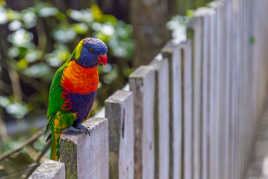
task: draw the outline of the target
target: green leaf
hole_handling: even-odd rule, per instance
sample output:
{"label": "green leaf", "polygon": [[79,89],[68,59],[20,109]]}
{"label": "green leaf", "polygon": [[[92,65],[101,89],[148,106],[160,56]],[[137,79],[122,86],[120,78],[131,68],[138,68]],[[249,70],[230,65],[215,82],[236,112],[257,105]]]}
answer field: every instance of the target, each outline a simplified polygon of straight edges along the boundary
{"label": "green leaf", "polygon": [[24,59],[20,59],[17,63],[18,70],[19,68],[20,70],[25,68],[29,65],[28,64],[27,60],[23,58]]}
{"label": "green leaf", "polygon": [[103,15],[100,21],[104,23],[109,23],[115,25],[116,25],[117,21],[117,20],[114,16],[110,15]]}
{"label": "green leaf", "polygon": [[77,24],[73,24],[72,27],[77,34],[86,34],[87,33],[89,28],[88,27],[85,23],[79,23]]}
{"label": "green leaf", "polygon": [[6,13],[7,18],[9,21],[16,20],[20,20],[21,18],[21,14],[18,12],[14,10],[8,9],[7,8]]}
{"label": "green leaf", "polygon": [[6,0],[0,0],[0,7],[4,7],[6,4]]}
{"label": "green leaf", "polygon": [[92,13],[94,20],[98,21],[101,20],[101,19],[103,15],[103,14],[100,9],[97,5],[92,5],[90,9]]}
{"label": "green leaf", "polygon": [[186,16],[190,18],[194,17],[194,10],[187,10],[186,12]]}
{"label": "green leaf", "polygon": [[255,39],[252,35],[249,40],[251,45],[253,45],[255,43]]}

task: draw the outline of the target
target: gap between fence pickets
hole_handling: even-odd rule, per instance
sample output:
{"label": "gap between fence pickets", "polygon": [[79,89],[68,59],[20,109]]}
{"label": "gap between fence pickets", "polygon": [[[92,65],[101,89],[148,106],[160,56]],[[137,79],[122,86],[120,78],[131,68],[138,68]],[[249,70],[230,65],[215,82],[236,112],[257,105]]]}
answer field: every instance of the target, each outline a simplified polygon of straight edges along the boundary
{"label": "gap between fence pickets", "polygon": [[56,161],[50,160],[46,160],[35,170],[29,178],[30,179],[65,179],[65,167],[64,163],[63,163]]}
{"label": "gap between fence pickets", "polygon": [[60,161],[65,163],[66,171],[66,178],[72,178],[72,177],[81,179],[85,178],[98,179],[108,179],[109,163],[108,130],[108,120],[104,118],[90,118],[82,124],[90,130],[90,135],[83,134],[79,133],[74,133],[68,132],[64,133],[61,137],[60,144]]}

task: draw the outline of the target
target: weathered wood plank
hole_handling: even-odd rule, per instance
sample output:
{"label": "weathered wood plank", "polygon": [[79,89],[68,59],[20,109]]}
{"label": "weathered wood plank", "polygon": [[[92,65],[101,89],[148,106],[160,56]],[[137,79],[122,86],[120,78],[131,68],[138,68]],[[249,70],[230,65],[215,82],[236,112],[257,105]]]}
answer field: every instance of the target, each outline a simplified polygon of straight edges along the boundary
{"label": "weathered wood plank", "polygon": [[239,34],[239,52],[239,82],[238,103],[238,116],[239,114],[238,122],[239,142],[238,146],[239,162],[239,177],[243,176],[242,171],[243,173],[245,163],[246,145],[247,140],[249,140],[246,136],[248,119],[247,112],[247,93],[247,86],[245,86],[246,82],[246,74],[245,70],[246,60],[246,51],[245,47],[246,43],[245,30],[242,30],[245,28],[244,23],[244,0],[240,0],[239,3],[239,30],[241,30]]}
{"label": "weathered wood plank", "polygon": [[192,105],[193,91],[192,82],[193,84],[192,77],[192,48],[191,43],[192,42],[188,41],[183,44],[182,43],[183,52],[182,50],[183,55],[183,59],[182,57],[183,63],[183,100],[182,98],[183,104],[183,153],[183,164],[184,168],[183,173],[183,178],[186,179],[192,179],[193,175],[193,161],[192,163],[193,155],[193,142],[192,138],[193,128],[193,120],[192,116],[193,110]]}
{"label": "weathered wood plank", "polygon": [[193,43],[192,54],[192,60],[193,72],[192,70],[193,78],[193,178],[195,179],[199,179],[200,177],[200,173],[201,167],[200,163],[201,155],[201,143],[200,139],[201,133],[201,129],[200,124],[202,119],[200,118],[202,117],[201,112],[201,89],[202,67],[202,44],[203,40],[202,31],[203,29],[201,28],[202,24],[202,22],[201,18],[197,17],[196,17],[190,28],[190,30],[192,33],[192,39],[191,39]]}
{"label": "weathered wood plank", "polygon": [[109,135],[110,163],[109,161],[110,167],[109,171],[110,175],[110,179],[134,179],[134,101],[132,92],[119,90],[108,98],[105,102],[105,115],[109,122]]}
{"label": "weathered wood plank", "polygon": [[193,178],[196,179],[201,178],[201,172],[202,148],[201,144],[202,138],[202,129],[201,127],[203,119],[202,112],[202,102],[203,98],[202,93],[202,85],[203,71],[202,67],[203,63],[203,44],[204,40],[203,27],[204,23],[203,18],[204,13],[202,7],[195,12],[195,18],[193,19],[193,23],[191,23],[190,30],[191,33],[192,31],[193,50],[192,48],[193,64],[193,168],[194,166],[193,173]]}
{"label": "weathered wood plank", "polygon": [[209,73],[210,79],[210,85],[209,87],[211,92],[210,97],[211,95],[209,103],[211,107],[209,109],[209,117],[210,121],[209,126],[209,149],[210,153],[209,158],[209,179],[213,179],[217,178],[217,148],[216,144],[217,138],[216,132],[217,133],[216,129],[217,123],[217,116],[216,105],[217,95],[216,90],[217,92],[217,85],[216,87],[217,81],[217,37],[216,12],[215,10],[215,14],[209,17],[210,27],[210,41],[209,45],[210,53],[209,52],[210,60],[210,75]]}
{"label": "weathered wood plank", "polygon": [[209,57],[209,52],[210,48],[209,43],[210,37],[209,39],[210,28],[208,19],[212,12],[208,10],[207,15],[203,15],[203,62],[202,66],[203,64],[202,70],[203,68],[202,85],[202,125],[201,123],[202,131],[202,141],[201,145],[202,149],[201,168],[201,177],[199,178],[208,179],[209,175],[208,176],[209,166],[209,152],[208,148],[209,132],[209,110],[210,106],[209,101],[210,90],[209,86],[210,82],[209,75],[209,68],[210,64]]}
{"label": "weathered wood plank", "polygon": [[222,95],[222,85],[221,83],[224,76],[223,73],[224,66],[221,66],[224,62],[222,55],[225,45],[224,47],[223,41],[224,27],[221,21],[223,20],[221,10],[222,12],[222,5],[223,5],[221,1],[216,1],[211,4],[212,8],[216,11],[213,21],[214,30],[213,35],[214,42],[212,47],[213,53],[212,74],[214,77],[212,80],[213,88],[212,86],[213,92],[213,102],[211,103],[212,107],[211,112],[212,110],[211,126],[212,144],[211,142],[212,147],[211,168],[211,174],[212,174],[211,178],[216,178],[221,179],[224,175],[223,169],[224,170],[223,166],[224,160],[222,152],[224,152],[224,128],[225,130],[224,121],[224,117],[223,113],[225,109],[223,101],[224,97],[224,92]]}
{"label": "weathered wood plank", "polygon": [[[209,60],[211,51],[210,42],[211,25],[211,21],[209,21],[209,16],[215,15],[213,9],[201,7],[195,13],[195,17],[200,21],[195,25],[199,27],[196,30],[197,32],[195,36],[197,43],[195,46],[195,50],[194,55],[199,57],[195,59],[198,60],[196,65],[200,66],[199,69],[199,75],[197,72],[195,76],[199,78],[195,80],[200,80],[201,86],[202,87],[198,86],[199,89],[197,93],[200,97],[197,101],[200,100],[200,115],[199,120],[200,130],[200,134],[196,133],[196,139],[199,135],[201,136],[200,141],[200,145],[199,147],[200,153],[196,153],[199,160],[195,160],[200,169],[200,174],[196,174],[196,178],[202,178],[206,179],[209,178],[209,121],[210,93],[211,93],[210,84],[210,66],[211,64]],[[198,147],[195,151],[198,152]],[[194,68],[197,70],[198,68]]]}
{"label": "weathered wood plank", "polygon": [[227,141],[228,137],[227,132],[228,125],[227,124],[228,119],[227,112],[227,108],[229,104],[226,103],[228,98],[227,97],[227,92],[229,89],[227,85],[226,71],[227,72],[228,71],[227,62],[228,58],[227,54],[226,37],[226,21],[225,10],[226,6],[225,3],[221,3],[223,4],[216,9],[217,13],[217,30],[218,42],[217,40],[218,46],[217,44],[218,65],[217,70],[218,68],[218,77],[217,81],[218,91],[217,95],[218,99],[217,103],[218,113],[218,122],[217,127],[218,137],[217,141],[218,149],[218,177],[223,179],[226,178],[226,174],[229,172],[227,169],[226,165],[228,157],[228,152],[225,147],[229,145]]}
{"label": "weathered wood plank", "polygon": [[225,13],[226,19],[226,47],[227,45],[226,54],[226,62],[227,60],[226,69],[227,67],[226,76],[227,81],[226,88],[226,117],[226,122],[227,126],[226,131],[226,138],[227,142],[226,149],[227,157],[225,165],[226,170],[227,168],[226,178],[232,179],[233,177],[232,171],[232,167],[234,167],[232,161],[232,142],[234,135],[233,137],[232,130],[233,126],[232,119],[232,90],[232,81],[234,80],[232,77],[232,68],[231,64],[233,59],[232,48],[233,48],[232,35],[232,23],[233,19],[232,4],[232,0],[230,0],[230,1],[226,3]]}
{"label": "weathered wood plank", "polygon": [[238,96],[239,82],[238,78],[239,68],[238,62],[239,54],[238,50],[239,48],[239,37],[238,33],[239,33],[238,12],[238,5],[236,0],[232,0],[232,15],[231,13],[232,24],[231,45],[232,43],[231,50],[232,57],[231,62],[231,76],[232,80],[231,89],[231,117],[231,122],[232,130],[231,128],[232,149],[231,157],[232,159],[232,171],[231,169],[232,177],[234,179],[239,178],[238,175],[239,171],[238,156],[239,156],[238,151],[238,102]]}
{"label": "weathered wood plank", "polygon": [[154,121],[155,87],[155,72],[153,68],[146,66],[141,66],[134,72],[130,76],[129,83],[130,81],[130,88],[133,92],[134,96],[134,103],[135,109],[134,114],[134,124],[135,128],[134,131],[135,135],[134,152],[134,160],[135,164],[134,174],[134,178],[139,179],[153,179],[155,171],[154,146]]}
{"label": "weathered wood plank", "polygon": [[252,43],[249,41],[252,35],[251,29],[253,28],[251,22],[251,20],[252,16],[250,11],[252,10],[252,2],[248,0],[245,0],[244,3],[244,9],[243,7],[244,13],[244,22],[245,36],[244,40],[245,46],[245,75],[245,83],[247,96],[245,104],[246,104],[247,108],[246,114],[248,123],[247,121],[245,132],[246,135],[244,136],[245,140],[246,149],[245,153],[245,157],[244,164],[245,162],[243,173],[248,168],[249,158],[250,155],[252,151],[252,147],[254,144],[255,133],[256,123],[254,112],[254,99],[253,88],[255,84],[255,81],[253,81],[253,69],[252,69],[254,61],[256,60],[252,60]]}
{"label": "weathered wood plank", "polygon": [[239,100],[240,76],[240,58],[241,60],[240,54],[240,44],[241,46],[240,35],[241,28],[240,21],[240,14],[241,10],[240,9],[240,5],[238,0],[234,0],[233,3],[234,17],[233,15],[234,20],[233,25],[233,33],[232,37],[234,45],[233,48],[233,54],[234,58],[233,63],[233,80],[234,78],[232,91],[233,97],[233,128],[234,137],[233,146],[233,167],[233,177],[236,178],[240,178],[240,163],[239,158],[240,160],[239,143]]}
{"label": "weathered wood plank", "polygon": [[228,94],[229,88],[228,81],[228,74],[230,73],[229,69],[227,65],[228,61],[227,43],[227,35],[226,37],[227,32],[226,23],[227,25],[226,16],[226,4],[224,4],[217,9],[218,14],[217,18],[218,18],[217,22],[218,44],[217,52],[218,54],[218,81],[217,79],[218,87],[218,102],[217,106],[219,112],[218,125],[217,129],[218,133],[218,160],[219,161],[218,168],[219,174],[218,172],[218,177],[223,178],[227,178],[227,174],[229,173],[228,166],[228,146],[229,148],[228,139],[228,122],[229,118],[228,114]]}
{"label": "weathered wood plank", "polygon": [[[253,152],[253,147],[255,142],[254,137],[255,139],[255,133],[258,131],[256,130],[257,126],[258,118],[256,108],[257,110],[256,105],[257,101],[256,100],[256,92],[257,80],[255,80],[255,76],[256,74],[254,70],[255,69],[256,61],[257,60],[253,59],[254,49],[255,48],[254,41],[253,30],[255,29],[254,26],[253,21],[254,23],[254,17],[255,17],[253,13],[254,11],[255,2],[250,0],[247,0],[248,20],[247,19],[248,25],[248,33],[249,41],[248,45],[249,47],[248,51],[249,65],[250,77],[248,81],[250,90],[250,94],[251,98],[250,104],[251,104],[249,112],[250,112],[252,121],[250,125],[252,130],[251,131],[251,138],[250,142],[251,142],[249,145],[251,148],[249,152],[248,156],[251,156],[252,150]],[[250,84],[250,81],[253,81],[253,84]]]}
{"label": "weathered wood plank", "polygon": [[155,149],[156,159],[156,169],[155,167],[156,178],[160,179],[169,177],[169,151],[170,153],[169,146],[169,139],[170,135],[169,130],[170,111],[169,104],[169,67],[168,60],[163,58],[161,54],[149,65],[155,70],[156,74],[156,98],[157,96],[156,102],[155,115],[156,113],[155,120],[155,131]]}
{"label": "weathered wood plank", "polygon": [[[239,35],[240,35],[240,46],[239,51],[240,55],[239,64],[240,68],[239,75],[239,91],[238,95],[239,101],[239,120],[238,124],[239,128],[238,127],[239,135],[239,150],[238,148],[239,154],[239,169],[240,177],[242,171],[244,167],[244,163],[245,145],[245,140],[243,136],[245,134],[246,128],[245,130],[245,125],[247,120],[247,116],[245,115],[246,109],[247,111],[245,104],[246,99],[245,98],[245,92],[247,89],[246,90],[244,85],[245,81],[245,76],[244,78],[245,72],[244,73],[245,67],[245,48],[244,50],[245,44],[245,30],[241,29],[244,29],[244,22],[243,24],[244,15],[243,10],[244,12],[244,1],[240,0],[239,3],[239,23],[240,27],[239,27],[241,31]],[[244,90],[240,89],[244,88]]]}
{"label": "weathered wood plank", "polygon": [[241,144],[244,145],[241,149],[243,150],[242,163],[242,171],[240,172],[244,173],[244,172],[247,167],[249,153],[251,150],[251,145],[253,134],[252,135],[253,130],[252,130],[255,125],[251,122],[253,121],[252,116],[252,108],[251,103],[252,105],[252,99],[251,88],[253,84],[250,80],[251,73],[250,66],[251,66],[249,56],[250,58],[249,37],[250,36],[249,31],[250,27],[248,25],[248,18],[249,20],[248,13],[248,2],[249,1],[245,0],[243,2],[242,13],[243,13],[242,17],[243,37],[243,43],[242,41],[243,49],[243,54],[242,60],[243,58],[242,73],[243,71],[242,78],[243,76],[241,92],[243,93],[241,97],[245,99],[241,99],[243,107],[241,108],[241,112],[243,112],[244,118],[245,119],[241,118],[240,123],[242,133],[241,134],[241,140],[242,140]]}
{"label": "weathered wood plank", "polygon": [[64,163],[59,162],[51,160],[46,160],[35,170],[29,178],[30,179],[65,179],[65,167]]}
{"label": "weathered wood plank", "polygon": [[60,161],[65,162],[66,170],[66,178],[75,178],[82,179],[86,178],[97,179],[108,179],[109,162],[108,129],[108,123],[107,119],[103,118],[95,118],[87,120],[82,124],[90,129],[90,136],[88,135],[68,132],[64,133],[61,137],[60,144]]}
{"label": "weathered wood plank", "polygon": [[201,132],[201,157],[200,166],[201,170],[200,174],[200,178],[207,179],[209,178],[209,129],[210,121],[209,117],[210,103],[211,92],[210,85],[210,70],[211,61],[210,63],[211,58],[210,56],[211,50],[210,41],[211,25],[210,16],[215,15],[213,10],[210,8],[200,8],[195,12],[195,16],[200,19],[201,23],[200,24],[201,31],[200,35],[201,41],[200,48],[201,46],[201,74],[202,72],[201,79],[201,97],[201,119],[202,119],[200,124]]}
{"label": "weathered wood plank", "polygon": [[171,118],[170,123],[171,134],[170,141],[170,148],[171,146],[170,153],[170,179],[181,179],[182,177],[182,121],[182,81],[182,77],[181,49],[180,45],[172,44],[168,44],[163,50],[163,56],[169,58],[170,82],[170,110],[171,114],[170,115]]}

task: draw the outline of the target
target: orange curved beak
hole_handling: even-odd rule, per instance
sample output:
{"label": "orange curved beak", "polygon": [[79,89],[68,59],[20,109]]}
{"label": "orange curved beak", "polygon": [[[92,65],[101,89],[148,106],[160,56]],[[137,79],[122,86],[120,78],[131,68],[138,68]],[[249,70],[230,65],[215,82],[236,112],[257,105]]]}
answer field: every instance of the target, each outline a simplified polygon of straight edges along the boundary
{"label": "orange curved beak", "polygon": [[106,55],[99,56],[98,59],[98,64],[101,64],[105,66],[107,63],[107,55],[105,54]]}

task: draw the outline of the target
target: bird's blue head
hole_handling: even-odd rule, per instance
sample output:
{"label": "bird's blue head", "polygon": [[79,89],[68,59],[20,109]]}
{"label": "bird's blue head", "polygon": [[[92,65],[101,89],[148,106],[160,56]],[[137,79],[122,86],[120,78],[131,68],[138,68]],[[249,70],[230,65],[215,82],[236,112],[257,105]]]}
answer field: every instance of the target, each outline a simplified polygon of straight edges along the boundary
{"label": "bird's blue head", "polygon": [[81,40],[77,46],[75,50],[75,52],[74,57],[78,64],[82,66],[87,68],[96,66],[99,64],[106,65],[107,63],[107,53],[108,49],[105,43],[102,41],[96,38],[86,38],[82,40]]}

